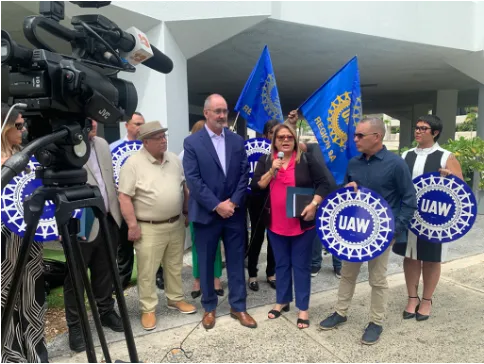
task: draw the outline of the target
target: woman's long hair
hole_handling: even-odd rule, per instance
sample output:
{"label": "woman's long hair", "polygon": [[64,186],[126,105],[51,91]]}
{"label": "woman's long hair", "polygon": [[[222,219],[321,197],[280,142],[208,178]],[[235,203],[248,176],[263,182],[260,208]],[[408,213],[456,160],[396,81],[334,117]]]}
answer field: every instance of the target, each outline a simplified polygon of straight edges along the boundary
{"label": "woman's long hair", "polygon": [[199,120],[193,125],[191,130],[191,134],[193,134],[201,130],[205,125],[206,121],[204,120]]}
{"label": "woman's long hair", "polygon": [[1,114],[1,120],[3,127],[1,134],[1,154],[2,158],[11,156],[15,153],[21,150],[20,145],[14,145],[9,142],[7,137],[7,133],[13,128],[15,128],[15,122],[20,114],[18,110],[13,109],[9,116],[8,120],[6,120],[4,125],[3,123],[7,115],[10,108],[7,104],[2,103]]}
{"label": "woman's long hair", "polygon": [[285,129],[289,131],[293,137],[294,147],[295,152],[296,150],[296,163],[299,163],[301,157],[302,151],[299,147],[297,140],[297,136],[295,130],[290,126],[285,124],[281,124],[277,126],[276,125],[271,143],[271,155],[273,160],[274,158],[274,154],[277,152],[275,144],[278,133],[279,134],[280,130]]}

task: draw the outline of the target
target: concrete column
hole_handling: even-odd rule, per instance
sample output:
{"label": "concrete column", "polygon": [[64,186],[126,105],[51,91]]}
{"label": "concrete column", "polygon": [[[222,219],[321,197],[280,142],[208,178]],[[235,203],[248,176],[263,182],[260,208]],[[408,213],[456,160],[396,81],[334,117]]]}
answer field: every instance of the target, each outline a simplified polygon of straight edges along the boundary
{"label": "concrete column", "polygon": [[[142,65],[137,66],[135,74],[120,73],[119,76],[134,83],[138,93],[138,105],[137,110],[143,114],[147,122],[158,120],[164,126],[168,127],[168,150],[179,155],[183,148],[183,140],[189,133],[189,112],[187,78],[187,61],[170,32],[163,22],[146,32],[148,38],[153,45],[173,60],[174,67],[171,73],[167,75],[160,73]],[[124,123],[120,123],[120,130],[121,138],[126,134]]]}
{"label": "concrete column", "polygon": [[399,115],[400,125],[399,150],[405,147],[411,147],[411,146],[413,139],[412,126],[412,122],[410,119],[401,117]]}
{"label": "concrete column", "polygon": [[[477,130],[477,136],[484,140],[484,86],[482,83],[479,88],[478,103],[478,109]],[[475,193],[476,197],[478,201],[478,213],[484,216],[484,191],[478,189],[478,183],[482,177],[479,173],[475,172],[474,179],[474,184],[473,189]]]}
{"label": "concrete column", "polygon": [[440,144],[444,144],[450,139],[455,139],[456,123],[457,102],[458,98],[458,90],[437,90],[437,97],[436,110],[434,114],[438,116],[442,120],[443,124],[443,131],[439,141]]}

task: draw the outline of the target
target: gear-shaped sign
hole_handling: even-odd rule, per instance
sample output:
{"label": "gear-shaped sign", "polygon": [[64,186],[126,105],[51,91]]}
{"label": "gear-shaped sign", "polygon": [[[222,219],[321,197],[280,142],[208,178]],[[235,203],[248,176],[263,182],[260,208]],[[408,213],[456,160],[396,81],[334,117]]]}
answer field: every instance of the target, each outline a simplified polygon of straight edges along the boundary
{"label": "gear-shaped sign", "polygon": [[[27,226],[24,220],[24,208],[23,204],[26,197],[30,196],[38,187],[42,186],[41,180],[35,177],[35,169],[40,165],[34,157],[31,157],[26,170],[15,177],[6,185],[2,191],[1,202],[1,213],[2,223],[10,230],[21,237],[24,236]],[[43,242],[57,240],[59,236],[55,216],[56,204],[52,201],[46,201],[43,213],[40,219],[35,235],[34,240],[39,242]],[[81,219],[82,214],[82,209],[76,209],[73,213],[73,218]]]}
{"label": "gear-shaped sign", "polygon": [[322,243],[330,253],[344,260],[352,262],[364,262],[376,258],[388,248],[393,238],[394,232],[394,219],[392,211],[387,202],[379,195],[373,191],[363,187],[359,187],[356,193],[353,188],[342,188],[332,193],[326,197],[318,210],[316,224],[318,235]]}
{"label": "gear-shaped sign", "polygon": [[251,191],[250,185],[255,171],[256,166],[258,161],[262,155],[269,155],[271,148],[271,143],[268,139],[262,138],[253,138],[245,141],[245,149],[247,154],[249,166],[249,181],[247,189],[247,193]]}
{"label": "gear-shaped sign", "polygon": [[455,176],[442,177],[437,171],[433,173],[429,173],[416,177],[413,181],[417,194],[417,200],[418,208],[413,218],[410,223],[410,230],[418,237],[427,241],[435,243],[445,243],[454,241],[465,235],[471,228],[476,220],[477,212],[477,201],[469,186],[463,181]]}
{"label": "gear-shaped sign", "polygon": [[122,143],[117,146],[111,151],[113,164],[114,177],[116,186],[118,187],[120,172],[121,168],[129,157],[141,149],[143,145],[141,141],[127,141]]}

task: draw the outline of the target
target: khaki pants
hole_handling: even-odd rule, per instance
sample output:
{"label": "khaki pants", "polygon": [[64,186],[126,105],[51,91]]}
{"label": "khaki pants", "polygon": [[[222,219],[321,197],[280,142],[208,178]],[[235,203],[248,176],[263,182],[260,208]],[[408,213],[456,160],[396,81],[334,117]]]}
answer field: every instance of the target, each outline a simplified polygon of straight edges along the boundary
{"label": "khaki pants", "polygon": [[175,302],[183,300],[182,280],[181,276],[183,264],[183,258],[185,235],[185,225],[181,222],[185,219],[181,218],[177,221],[170,224],[159,224],[139,223],[141,230],[141,239],[133,243],[137,257],[137,279],[140,308],[143,313],[154,312],[158,303],[158,298],[156,284],[156,273],[161,263],[164,271],[165,291],[167,299]]}
{"label": "khaki pants", "polygon": [[[378,325],[382,325],[385,315],[388,296],[388,285],[386,277],[387,267],[391,247],[388,247],[385,252],[378,257],[368,262],[369,278],[369,283],[372,288],[371,296],[370,317],[370,321]],[[336,312],[342,316],[346,316],[355,290],[356,280],[359,274],[362,263],[355,263],[343,261],[341,273],[341,279],[338,292],[338,301],[336,307]]]}

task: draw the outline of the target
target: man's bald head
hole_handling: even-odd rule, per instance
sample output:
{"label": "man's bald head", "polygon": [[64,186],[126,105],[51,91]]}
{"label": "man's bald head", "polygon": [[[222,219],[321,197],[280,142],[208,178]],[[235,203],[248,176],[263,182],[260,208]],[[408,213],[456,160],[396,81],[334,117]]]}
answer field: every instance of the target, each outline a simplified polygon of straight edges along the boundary
{"label": "man's bald head", "polygon": [[204,115],[206,119],[207,123],[206,124],[208,128],[216,134],[220,135],[222,132],[225,125],[227,125],[228,119],[228,108],[226,100],[222,96],[218,94],[213,94],[208,96],[204,104]]}

